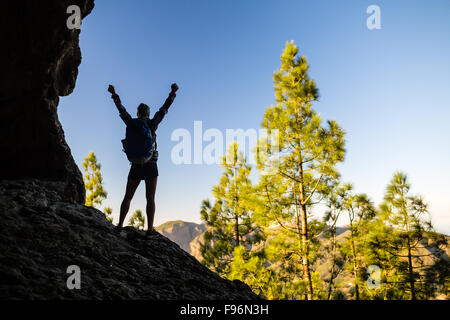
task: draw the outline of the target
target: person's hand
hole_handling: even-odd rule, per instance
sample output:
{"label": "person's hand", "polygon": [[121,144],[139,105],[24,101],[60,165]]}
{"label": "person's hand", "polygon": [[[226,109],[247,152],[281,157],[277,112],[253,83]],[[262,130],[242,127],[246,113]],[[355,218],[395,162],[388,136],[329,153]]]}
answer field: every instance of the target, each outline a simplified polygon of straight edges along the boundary
{"label": "person's hand", "polygon": [[115,90],[114,86],[110,85],[109,84],[108,91],[109,92],[113,95],[116,94],[115,91]]}
{"label": "person's hand", "polygon": [[176,92],[179,88],[177,84],[175,83],[174,82],[171,86],[172,93],[176,93]]}

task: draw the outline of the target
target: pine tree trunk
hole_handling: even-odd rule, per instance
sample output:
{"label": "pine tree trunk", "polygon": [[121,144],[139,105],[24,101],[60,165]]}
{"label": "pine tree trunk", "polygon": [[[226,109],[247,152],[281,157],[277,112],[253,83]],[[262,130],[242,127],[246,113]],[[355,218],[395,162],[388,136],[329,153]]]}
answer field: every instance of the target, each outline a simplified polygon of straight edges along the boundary
{"label": "pine tree trunk", "polygon": [[405,204],[405,197],[403,193],[403,188],[402,190],[402,196],[403,200],[402,204],[404,217],[404,221],[406,228],[407,249],[408,251],[408,267],[409,279],[411,294],[411,300],[416,300],[415,292],[415,288],[413,270],[412,257],[411,250],[411,246],[409,234],[409,230],[408,217],[407,207]]}
{"label": "pine tree trunk", "polygon": [[330,282],[328,290],[327,300],[331,300],[330,299],[334,284],[335,273],[336,259],[336,227],[334,227],[332,232],[333,232],[332,246],[332,250],[333,264],[332,263]]}
{"label": "pine tree trunk", "polygon": [[[296,217],[295,215],[296,220],[296,224],[298,239],[299,256],[301,261],[298,262],[303,264],[303,246],[302,229],[300,221],[300,218],[298,206],[296,193],[294,190],[294,194],[296,206]],[[306,292],[304,296],[306,301],[307,299],[308,301],[308,296]]]}
{"label": "pine tree trunk", "polygon": [[352,249],[353,259],[353,272],[354,276],[355,296],[355,300],[359,300],[360,298],[359,293],[359,289],[357,276],[357,270],[358,268],[356,258],[357,260],[356,251],[354,237],[354,233],[353,224],[351,220],[350,222],[351,236]]}
{"label": "pine tree trunk", "polygon": [[312,300],[313,294],[312,282],[311,277],[309,262],[309,249],[307,227],[307,218],[306,203],[304,203],[305,196],[303,186],[303,177],[302,166],[300,162],[299,167],[299,197],[301,208],[302,233],[302,254],[303,274],[304,278],[307,282],[307,300]]}
{"label": "pine tree trunk", "polygon": [[304,277],[306,277],[307,283],[308,294],[307,295],[308,300],[312,300],[313,292],[311,276],[309,262],[309,247],[308,243],[307,224],[306,210],[306,206],[304,204],[301,206],[302,220],[302,241],[303,263],[303,269]]}
{"label": "pine tree trunk", "polygon": [[415,284],[413,272],[412,257],[410,243],[409,235],[407,238],[408,256],[408,260],[409,278],[411,294],[411,300],[416,300],[415,289]]}
{"label": "pine tree trunk", "polygon": [[234,208],[235,222],[235,242],[236,246],[239,246],[240,244],[239,233],[239,217],[237,213],[238,208],[238,204],[237,185],[236,176],[237,172],[236,163],[234,166],[234,180],[235,200]]}
{"label": "pine tree trunk", "polygon": [[[299,199],[301,210],[301,214],[302,230],[301,234],[302,242],[302,251],[303,279],[307,281],[307,293],[306,300],[312,300],[313,294],[313,290],[310,270],[309,261],[309,248],[307,226],[307,213],[305,199],[305,194],[303,176],[303,172],[302,153],[300,149],[297,160],[298,169],[299,189]],[[296,124],[299,125],[299,119],[300,118],[296,117]],[[298,146],[300,147],[301,144],[298,136]]]}
{"label": "pine tree trunk", "polygon": [[239,246],[240,245],[239,232],[239,219],[238,215],[235,215],[235,236],[236,246]]}

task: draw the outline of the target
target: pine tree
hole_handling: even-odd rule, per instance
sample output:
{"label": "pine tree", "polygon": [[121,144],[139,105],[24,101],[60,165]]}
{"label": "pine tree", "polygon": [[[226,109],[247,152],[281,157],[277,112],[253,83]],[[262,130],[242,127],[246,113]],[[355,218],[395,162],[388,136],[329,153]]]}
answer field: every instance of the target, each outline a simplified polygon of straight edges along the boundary
{"label": "pine tree", "polygon": [[103,212],[104,212],[105,215],[107,220],[112,223],[113,221],[113,217],[112,208],[110,207],[105,207]]}
{"label": "pine tree", "polygon": [[377,212],[377,216],[370,224],[369,232],[367,235],[367,244],[364,253],[364,258],[366,265],[373,265],[378,267],[381,272],[378,287],[370,288],[365,287],[364,295],[370,299],[381,300],[388,300],[405,299],[405,293],[407,289],[396,269],[399,261],[399,257],[395,255],[390,254],[386,249],[391,230],[390,226],[386,225],[381,217],[380,212]]}
{"label": "pine tree", "polygon": [[142,213],[142,211],[138,209],[139,210],[136,210],[132,216],[129,221],[129,225],[139,230],[144,230],[145,224],[145,218]]}
{"label": "pine tree", "polygon": [[[302,268],[303,278],[306,283],[307,291],[305,298],[313,299],[313,282],[311,276],[310,266],[312,239],[311,228],[308,224],[313,206],[322,200],[323,195],[327,193],[339,175],[335,168],[336,164],[342,161],[344,157],[344,132],[335,121],[328,121],[326,127],[322,126],[322,118],[313,110],[312,105],[318,98],[318,90],[314,81],[309,78],[306,56],[298,56],[299,49],[292,42],[288,42],[281,58],[281,67],[274,75],[274,83],[275,95],[277,104],[266,109],[262,125],[270,136],[273,130],[278,130],[279,136],[279,166],[277,173],[264,175],[258,191],[266,199],[266,203],[270,203],[269,208],[265,212],[267,219],[276,224],[294,225],[299,254],[302,258]],[[257,158],[259,169],[264,170],[267,164]],[[268,150],[269,157],[274,151]]]}
{"label": "pine tree", "polygon": [[228,279],[232,280],[236,279],[246,283],[251,288],[253,292],[269,300],[276,299],[280,299],[282,296],[282,283],[275,272],[265,266],[267,259],[263,251],[254,252],[249,256],[247,251],[243,246],[239,246],[234,249],[233,256],[233,260],[230,266],[230,271],[228,275]]}
{"label": "pine tree", "polygon": [[[439,255],[435,263],[424,268],[424,296],[428,298],[436,298],[437,295],[439,295],[448,299],[449,292],[450,286],[450,262],[447,255],[445,250],[440,250]],[[437,240],[444,249],[447,245],[447,241],[444,235],[436,235],[435,240]]]}
{"label": "pine tree", "polygon": [[229,273],[233,257],[233,252],[236,247],[243,246],[246,251],[250,251],[253,245],[261,241],[262,237],[262,233],[254,223],[248,201],[253,189],[249,178],[251,167],[247,165],[246,160],[241,152],[238,152],[238,143],[231,143],[227,150],[227,154],[223,158],[222,162],[223,174],[219,183],[213,189],[213,195],[215,199],[215,204],[213,205],[207,200],[203,201],[201,209],[201,218],[206,224],[208,228],[204,235],[204,242],[201,247],[201,251],[203,259],[202,263],[221,275],[224,276]]}
{"label": "pine tree", "polygon": [[335,281],[337,277],[343,270],[344,260],[340,253],[341,253],[341,245],[337,241],[337,230],[336,223],[343,210],[341,188],[336,188],[333,192],[329,194],[328,203],[329,210],[325,212],[323,220],[326,225],[331,224],[329,231],[324,234],[324,238],[329,240],[329,244],[325,248],[326,253],[331,257],[330,278],[325,280],[328,284],[327,300],[330,300],[334,291],[337,292],[336,289]]}
{"label": "pine tree", "polygon": [[[409,299],[414,300],[423,297],[427,294],[423,284],[425,280],[427,266],[424,257],[434,256],[434,252],[439,252],[441,246],[446,246],[445,238],[437,235],[433,230],[427,206],[421,197],[410,193],[411,186],[406,175],[401,172],[396,172],[386,189],[384,200],[380,207],[380,212],[378,218],[378,228],[372,229],[371,250],[384,258],[380,260],[390,272],[386,275],[385,282],[387,286],[386,293],[388,298],[395,298],[404,299],[407,292]],[[395,289],[388,284],[395,283]],[[379,248],[385,252],[380,255]]]}
{"label": "pine tree", "polygon": [[83,165],[84,171],[83,180],[85,185],[86,193],[86,199],[85,206],[101,206],[103,200],[107,198],[107,193],[103,187],[103,181],[100,169],[101,169],[101,164],[97,162],[97,158],[92,150],[86,158],[84,158]]}
{"label": "pine tree", "polygon": [[331,266],[329,271],[330,277],[327,282],[328,282],[327,300],[330,300],[334,291],[337,295],[337,287],[335,283],[336,279],[343,270],[344,262],[343,258],[339,254],[341,249],[341,245],[337,241],[337,230],[336,225],[333,225],[329,232],[325,236],[325,238],[328,238],[330,242],[326,249],[331,258]]}
{"label": "pine tree", "polygon": [[366,194],[354,194],[352,185],[347,183],[339,186],[336,190],[331,205],[347,215],[349,223],[349,235],[345,240],[341,248],[342,251],[347,260],[349,268],[354,280],[354,293],[356,301],[360,299],[360,283],[362,278],[362,274],[364,250],[366,246],[366,235],[369,229],[369,224],[375,216],[375,208],[372,202]]}

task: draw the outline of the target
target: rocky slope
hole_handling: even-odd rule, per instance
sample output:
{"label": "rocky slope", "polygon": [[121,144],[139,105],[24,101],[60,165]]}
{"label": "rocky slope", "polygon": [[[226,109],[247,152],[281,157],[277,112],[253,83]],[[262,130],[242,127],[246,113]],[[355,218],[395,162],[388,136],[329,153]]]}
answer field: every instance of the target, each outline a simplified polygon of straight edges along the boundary
{"label": "rocky slope", "polygon": [[[62,197],[44,182],[36,180],[25,180],[21,181],[0,181],[0,299],[179,299],[257,299],[248,286],[238,281],[230,281],[223,279],[200,264],[197,260],[171,241],[157,232],[146,240],[143,232],[127,226],[121,233],[115,232],[103,213],[93,208],[63,201]],[[81,271],[81,288],[69,290],[66,284],[68,277],[67,268],[72,265],[78,265]]]}

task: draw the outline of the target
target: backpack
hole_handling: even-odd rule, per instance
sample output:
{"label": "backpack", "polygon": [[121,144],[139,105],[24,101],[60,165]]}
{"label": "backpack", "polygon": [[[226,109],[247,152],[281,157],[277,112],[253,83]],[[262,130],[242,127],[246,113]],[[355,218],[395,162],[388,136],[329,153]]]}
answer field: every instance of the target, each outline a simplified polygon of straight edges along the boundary
{"label": "backpack", "polygon": [[138,164],[142,165],[148,162],[152,157],[155,150],[155,141],[151,131],[146,120],[137,118],[135,119],[131,119],[127,122],[126,129],[126,137],[122,140],[123,150],[127,156],[128,160],[132,163]]}

